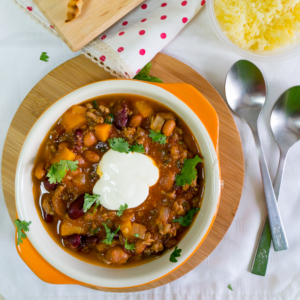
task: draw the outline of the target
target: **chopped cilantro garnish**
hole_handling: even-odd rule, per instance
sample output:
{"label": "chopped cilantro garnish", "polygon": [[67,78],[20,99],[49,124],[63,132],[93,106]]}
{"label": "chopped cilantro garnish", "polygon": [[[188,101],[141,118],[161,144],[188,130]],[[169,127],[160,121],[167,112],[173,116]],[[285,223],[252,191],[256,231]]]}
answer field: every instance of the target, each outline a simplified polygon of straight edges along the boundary
{"label": "chopped cilantro garnish", "polygon": [[106,239],[102,241],[104,243],[108,245],[111,245],[114,237],[120,229],[120,225],[114,232],[111,232],[111,229],[106,225],[108,224],[102,223],[105,229],[106,233]]}
{"label": "chopped cilantro garnish", "polygon": [[145,153],[145,150],[143,145],[136,144],[131,146],[130,145],[129,150],[130,152]]}
{"label": "chopped cilantro garnish", "polygon": [[112,150],[117,151],[121,153],[137,152],[138,153],[145,153],[145,150],[143,145],[136,144],[130,146],[129,143],[122,138],[114,138],[108,140],[110,146]]}
{"label": "chopped cilantro garnish", "polygon": [[124,206],[122,205],[121,204],[117,212],[117,216],[121,217],[123,213],[128,207],[128,206],[125,202]]}
{"label": "chopped cilantro garnish", "polygon": [[101,228],[97,228],[93,229],[91,227],[89,230],[92,236],[93,235],[94,235],[98,233],[100,229]]}
{"label": "chopped cilantro garnish", "polygon": [[197,155],[192,159],[188,159],[184,161],[184,165],[182,169],[180,174],[176,176],[176,185],[180,186],[184,186],[186,184],[190,185],[193,181],[194,180],[196,179],[197,175],[196,165],[200,162],[202,162],[202,158],[201,160]]}
{"label": "chopped cilantro garnish", "polygon": [[145,66],[140,70],[140,71],[133,79],[141,80],[143,81],[156,82],[161,83],[164,82],[160,79],[159,78],[150,76],[149,73],[152,66],[151,62],[150,62]]}
{"label": "chopped cilantro garnish", "polygon": [[137,238],[139,238],[139,234],[135,234],[133,235]]}
{"label": "chopped cilantro garnish", "polygon": [[190,210],[189,210],[187,214],[183,217],[178,218],[180,219],[175,219],[171,222],[179,222],[182,226],[186,227],[190,225],[192,222],[193,217],[196,212],[200,210],[200,208],[194,208]]}
{"label": "chopped cilantro garnish", "polygon": [[94,203],[96,204],[95,208],[95,210],[97,206],[100,205],[100,195],[91,195],[86,193],[84,197],[84,200],[83,211],[86,212],[91,208]]}
{"label": "chopped cilantro garnish", "polygon": [[48,57],[47,52],[42,52],[41,57],[40,55],[40,60],[47,62],[48,62],[49,56]]}
{"label": "chopped cilantro garnish", "polygon": [[50,169],[48,173],[47,174],[48,179],[49,177],[49,181],[52,185],[52,183],[60,183],[65,176],[67,172],[67,171],[71,170],[72,171],[76,171],[78,167],[78,161],[77,161],[62,160],[57,163],[52,164]]}
{"label": "chopped cilantro garnish", "polygon": [[127,141],[126,141],[122,138],[113,138],[108,140],[110,146],[112,150],[117,151],[121,153],[129,153],[129,145]]}
{"label": "chopped cilantro garnish", "polygon": [[161,131],[156,132],[152,130],[150,130],[150,132],[149,136],[152,140],[153,142],[157,142],[161,144],[166,144],[166,136],[160,132]]}
{"label": "chopped cilantro garnish", "polygon": [[176,257],[180,257],[182,255],[180,254],[182,250],[177,248],[179,247],[177,246],[176,246],[170,257],[170,261],[176,263],[174,262],[178,262],[177,261]]}
{"label": "chopped cilantro garnish", "polygon": [[97,101],[93,100],[95,101],[92,101],[92,104],[94,109],[98,109],[99,106],[98,105]]}
{"label": "chopped cilantro garnish", "polygon": [[231,289],[229,290],[233,291],[233,289],[230,283],[227,287],[229,288],[227,289]]}
{"label": "chopped cilantro garnish", "polygon": [[110,114],[107,119],[105,119],[104,123],[111,124],[114,122],[114,115],[112,114]]}
{"label": "chopped cilantro garnish", "polygon": [[18,244],[23,243],[23,240],[21,239],[26,239],[26,233],[24,233],[29,231],[29,230],[28,226],[32,223],[31,222],[21,221],[17,219],[14,222],[17,228],[17,245],[20,245]]}
{"label": "chopped cilantro garnish", "polygon": [[133,251],[135,248],[136,250],[135,244],[134,243],[130,244],[127,243],[127,239],[126,238],[125,245],[125,249]]}

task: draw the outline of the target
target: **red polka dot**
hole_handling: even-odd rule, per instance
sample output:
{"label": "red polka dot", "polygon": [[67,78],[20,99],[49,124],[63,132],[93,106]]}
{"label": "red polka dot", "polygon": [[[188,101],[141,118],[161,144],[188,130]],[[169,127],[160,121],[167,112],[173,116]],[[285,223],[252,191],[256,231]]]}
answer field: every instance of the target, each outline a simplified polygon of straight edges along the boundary
{"label": "red polka dot", "polygon": [[101,38],[101,40],[104,40],[106,37],[106,35],[103,35]]}
{"label": "red polka dot", "polygon": [[124,51],[124,48],[123,47],[119,47],[118,50],[118,52],[120,52]]}
{"label": "red polka dot", "polygon": [[163,33],[159,36],[163,39],[165,39],[167,37],[166,33]]}
{"label": "red polka dot", "polygon": [[54,26],[50,25],[50,28],[54,29]]}
{"label": "red polka dot", "polygon": [[125,74],[126,75],[128,76],[128,73],[126,71]]}
{"label": "red polka dot", "polygon": [[136,72],[136,74],[140,72],[141,69],[138,69]]}
{"label": "red polka dot", "polygon": [[106,58],[103,54],[100,58],[100,59],[103,63],[106,59]]}
{"label": "red polka dot", "polygon": [[186,6],[187,5],[187,1],[183,1],[181,4],[182,6]]}
{"label": "red polka dot", "polygon": [[141,7],[142,9],[146,9],[147,8],[147,4],[143,4]]}
{"label": "red polka dot", "polygon": [[161,16],[161,20],[165,20],[167,17],[168,16],[165,15]]}
{"label": "red polka dot", "polygon": [[183,23],[186,23],[188,20],[188,18],[184,17],[182,20]]}
{"label": "red polka dot", "polygon": [[32,11],[32,7],[30,5],[29,7],[28,5],[27,10]]}
{"label": "red polka dot", "polygon": [[161,7],[166,7],[167,5],[167,3],[163,3],[162,2]]}
{"label": "red polka dot", "polygon": [[202,6],[204,6],[206,2],[205,0],[202,0],[201,3]]}
{"label": "red polka dot", "polygon": [[145,49],[141,49],[139,52],[140,55],[144,55],[146,53]]}
{"label": "red polka dot", "polygon": [[124,26],[125,26],[129,23],[126,21],[125,21],[121,24]]}
{"label": "red polka dot", "polygon": [[139,35],[144,35],[145,34],[145,30],[140,30],[139,33]]}
{"label": "red polka dot", "polygon": [[146,19],[142,19],[141,22],[144,22],[148,19],[144,18]]}
{"label": "red polka dot", "polygon": [[125,34],[125,32],[123,31],[119,33],[119,36],[121,36]]}

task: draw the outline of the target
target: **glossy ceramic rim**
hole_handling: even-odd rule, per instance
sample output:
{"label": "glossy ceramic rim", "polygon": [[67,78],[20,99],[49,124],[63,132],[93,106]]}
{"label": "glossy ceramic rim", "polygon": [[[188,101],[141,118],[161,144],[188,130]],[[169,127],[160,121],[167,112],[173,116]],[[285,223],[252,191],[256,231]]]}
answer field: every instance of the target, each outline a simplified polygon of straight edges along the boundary
{"label": "glossy ceramic rim", "polygon": [[281,48],[277,50],[272,51],[268,51],[265,55],[254,53],[256,52],[247,51],[241,48],[232,42],[223,32],[216,18],[214,8],[214,0],[207,0],[206,5],[207,7],[207,11],[210,23],[215,33],[225,46],[229,47],[232,51],[244,58],[260,62],[267,63],[277,62],[292,58],[300,53],[300,46],[299,42],[295,44]]}
{"label": "glossy ceramic rim", "polygon": [[[34,247],[48,263],[66,275],[76,280],[92,285],[113,288],[130,287],[145,284],[163,277],[177,269],[181,265],[193,254],[204,240],[210,229],[215,218],[219,202],[220,192],[220,175],[218,158],[212,141],[204,125],[193,111],[183,102],[175,96],[161,87],[138,81],[122,80],[112,80],[93,83],[78,89],[60,99],[44,112],[31,129],[25,141],[19,158],[16,175],[15,185],[17,213],[21,220],[31,220],[32,224],[27,236]],[[178,246],[183,250],[177,264],[169,262],[169,254],[163,255],[158,259],[146,264],[130,268],[114,269],[104,268],[86,263],[73,257],[56,244],[47,233],[38,215],[33,199],[31,173],[36,153],[44,137],[60,115],[71,106],[97,96],[117,93],[122,93],[142,95],[163,103],[178,113],[182,117],[193,132],[201,148],[205,161],[206,184],[202,207],[193,225]]]}

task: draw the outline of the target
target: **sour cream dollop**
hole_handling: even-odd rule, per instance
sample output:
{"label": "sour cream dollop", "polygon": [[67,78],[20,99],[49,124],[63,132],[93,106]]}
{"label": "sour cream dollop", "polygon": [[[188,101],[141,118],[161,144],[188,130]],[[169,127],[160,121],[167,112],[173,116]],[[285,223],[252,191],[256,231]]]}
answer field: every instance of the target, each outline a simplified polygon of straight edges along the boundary
{"label": "sour cream dollop", "polygon": [[93,193],[100,195],[100,203],[106,208],[112,210],[118,210],[120,206],[127,204],[129,208],[137,207],[145,201],[149,194],[149,187],[154,185],[159,180],[159,170],[152,158],[144,154],[133,152],[127,154],[118,152],[111,149],[105,153],[100,162],[97,169],[97,172],[100,178],[94,186]]}

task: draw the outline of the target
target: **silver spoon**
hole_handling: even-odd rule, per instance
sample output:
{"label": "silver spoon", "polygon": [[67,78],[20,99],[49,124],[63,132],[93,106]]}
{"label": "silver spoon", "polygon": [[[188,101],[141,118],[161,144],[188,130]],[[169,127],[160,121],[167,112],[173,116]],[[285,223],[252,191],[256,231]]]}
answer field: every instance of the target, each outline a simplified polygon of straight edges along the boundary
{"label": "silver spoon", "polygon": [[232,110],[248,124],[251,129],[255,142],[258,154],[266,201],[271,232],[273,242],[275,251],[279,251],[288,249],[286,237],[274,192],[272,183],[265,159],[264,154],[262,150],[258,132],[258,128],[257,121],[266,100],[267,91],[264,78],[259,69],[251,62],[244,60],[240,60],[232,66],[227,75],[225,85],[225,91],[228,104]]}
{"label": "silver spoon", "polygon": [[[277,200],[279,199],[279,195],[282,176],[284,171],[286,159],[288,152],[293,145],[300,140],[300,86],[295,86],[285,91],[278,99],[275,103],[272,109],[270,121],[271,128],[275,139],[280,149],[280,155],[278,168],[274,184],[274,190]],[[264,229],[262,232],[256,253],[252,269],[252,273],[265,276],[268,258],[271,242],[270,231],[268,228],[268,219],[266,213]]]}

